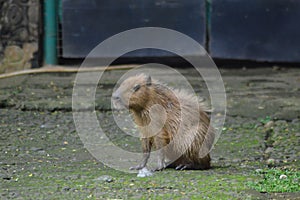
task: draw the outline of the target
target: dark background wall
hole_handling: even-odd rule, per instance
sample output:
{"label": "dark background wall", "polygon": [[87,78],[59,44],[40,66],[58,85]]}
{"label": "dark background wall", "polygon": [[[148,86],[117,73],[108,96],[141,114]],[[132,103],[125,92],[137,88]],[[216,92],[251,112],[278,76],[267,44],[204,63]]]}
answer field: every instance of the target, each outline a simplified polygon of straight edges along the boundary
{"label": "dark background wall", "polygon": [[278,62],[300,62],[300,28],[299,24],[300,14],[300,0],[213,0],[211,4],[210,40],[209,45],[211,56],[215,58],[259,61]]}
{"label": "dark background wall", "polygon": [[[300,12],[300,1],[294,0],[193,0],[186,1],[176,0],[161,0],[145,1],[123,0],[122,3],[114,3],[110,1],[80,0],[62,0],[62,56],[68,58],[73,58],[84,57],[98,44],[109,37],[119,32],[138,27],[152,26],[175,29],[191,37],[196,40],[205,47],[213,58],[232,60],[243,60],[269,62],[300,62],[300,28],[299,24]],[[138,56],[145,57],[153,55],[162,57],[164,55],[160,51],[156,55],[151,52],[144,51]],[[137,56],[137,53],[130,55]],[[99,54],[100,59],[103,56]]]}
{"label": "dark background wall", "polygon": [[[125,0],[116,2],[112,1],[78,0],[62,0],[62,56],[68,58],[80,58],[84,57],[97,45],[106,39],[114,35],[127,30],[142,27],[159,27],[173,29],[189,36],[204,46],[206,34],[205,29],[205,0],[191,0],[187,1],[173,0],[155,0],[147,1]],[[126,56],[131,57],[156,57],[171,56],[167,52],[148,50],[132,52]],[[187,52],[191,52],[187,49],[183,49]],[[177,41],[179,46],[181,41]],[[99,58],[104,56],[99,54]]]}
{"label": "dark background wall", "polygon": [[41,14],[40,10],[41,8],[39,0],[0,0],[0,73],[10,72],[28,68],[37,67],[37,63],[38,59],[37,53],[39,46],[39,40],[41,32]]}

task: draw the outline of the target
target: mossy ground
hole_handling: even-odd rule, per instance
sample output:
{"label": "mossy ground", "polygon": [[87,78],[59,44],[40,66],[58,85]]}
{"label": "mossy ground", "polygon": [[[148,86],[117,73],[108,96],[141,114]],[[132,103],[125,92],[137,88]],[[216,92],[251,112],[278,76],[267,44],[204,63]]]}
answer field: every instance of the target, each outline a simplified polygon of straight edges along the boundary
{"label": "mossy ground", "polygon": [[[2,109],[0,114],[10,117],[1,118],[1,183],[1,198],[35,199],[146,199],[255,199],[260,197],[252,191],[268,192],[258,188],[269,187],[260,174],[254,173],[258,169],[267,169],[268,167],[263,157],[264,144],[263,140],[265,131],[261,122],[257,121],[242,123],[241,127],[227,125],[221,137],[212,153],[213,159],[213,168],[205,171],[178,171],[170,169],[155,173],[152,177],[138,178],[135,173],[131,174],[118,171],[105,166],[91,156],[86,150],[74,128],[71,113],[61,112],[48,113],[42,112],[29,112],[7,109]],[[284,162],[284,157],[278,157],[277,167],[285,166],[299,174],[298,162],[293,159]],[[138,146],[140,144],[129,143],[133,141],[123,139],[116,134],[113,139],[121,146],[125,143]],[[284,123],[282,129],[289,127],[290,135],[293,135],[293,130],[299,130],[299,124]],[[285,191],[273,189],[269,192],[297,192],[295,188],[290,191]],[[102,180],[101,176],[109,176],[111,180]],[[299,184],[295,177],[292,183]],[[111,112],[107,112],[107,118],[111,117]],[[8,123],[14,119],[16,124]]]}

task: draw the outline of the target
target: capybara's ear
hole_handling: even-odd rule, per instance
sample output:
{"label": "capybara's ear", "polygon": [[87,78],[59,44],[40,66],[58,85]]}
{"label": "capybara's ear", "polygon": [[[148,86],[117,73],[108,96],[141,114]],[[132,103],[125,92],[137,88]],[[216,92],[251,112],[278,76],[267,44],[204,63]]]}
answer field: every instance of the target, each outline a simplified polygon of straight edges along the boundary
{"label": "capybara's ear", "polygon": [[149,74],[146,79],[146,86],[150,86],[152,83],[151,76]]}

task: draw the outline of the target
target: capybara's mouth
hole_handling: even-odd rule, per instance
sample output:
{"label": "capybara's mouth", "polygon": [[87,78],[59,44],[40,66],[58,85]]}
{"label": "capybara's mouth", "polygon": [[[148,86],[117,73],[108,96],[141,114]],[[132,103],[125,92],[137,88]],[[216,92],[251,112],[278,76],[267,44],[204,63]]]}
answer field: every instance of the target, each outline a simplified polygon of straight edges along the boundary
{"label": "capybara's mouth", "polygon": [[123,110],[128,108],[119,100],[112,100],[112,110]]}

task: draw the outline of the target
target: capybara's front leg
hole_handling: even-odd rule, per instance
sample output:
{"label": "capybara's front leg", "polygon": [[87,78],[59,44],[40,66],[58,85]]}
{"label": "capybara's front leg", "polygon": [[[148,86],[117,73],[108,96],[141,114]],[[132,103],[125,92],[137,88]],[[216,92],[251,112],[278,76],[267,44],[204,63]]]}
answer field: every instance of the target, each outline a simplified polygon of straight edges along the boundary
{"label": "capybara's front leg", "polygon": [[157,167],[153,170],[157,171],[160,171],[166,168],[165,157],[165,153],[163,140],[161,138],[157,137],[155,137],[154,141],[156,148],[157,150],[158,148]]}
{"label": "capybara's front leg", "polygon": [[165,157],[163,150],[164,149],[160,149],[158,153],[157,167],[153,170],[156,171],[160,171],[166,168]]}
{"label": "capybara's front leg", "polygon": [[141,163],[136,166],[130,167],[130,170],[139,170],[145,167],[147,163],[150,156],[151,149],[152,145],[152,142],[150,138],[142,138],[142,143],[143,155]]}

